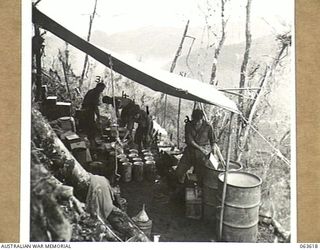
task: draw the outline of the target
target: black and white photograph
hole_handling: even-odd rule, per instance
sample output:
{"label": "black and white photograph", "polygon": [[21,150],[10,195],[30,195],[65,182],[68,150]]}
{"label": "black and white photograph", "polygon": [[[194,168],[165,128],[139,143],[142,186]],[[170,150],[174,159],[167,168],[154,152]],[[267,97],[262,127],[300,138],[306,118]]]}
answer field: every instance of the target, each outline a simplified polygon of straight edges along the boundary
{"label": "black and white photograph", "polygon": [[296,243],[295,87],[294,0],[116,0],[34,0],[24,3],[23,35],[24,79],[22,95],[24,124],[23,142],[26,147],[22,164],[22,216],[21,238],[30,242],[150,242],[206,243],[214,247],[214,243]]}

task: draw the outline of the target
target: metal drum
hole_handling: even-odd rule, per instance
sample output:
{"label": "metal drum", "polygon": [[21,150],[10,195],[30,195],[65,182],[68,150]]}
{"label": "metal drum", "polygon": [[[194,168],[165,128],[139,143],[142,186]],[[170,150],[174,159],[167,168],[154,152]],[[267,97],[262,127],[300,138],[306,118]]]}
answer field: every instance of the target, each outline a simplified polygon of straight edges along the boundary
{"label": "metal drum", "polygon": [[155,181],[157,171],[156,170],[156,165],[155,161],[146,161],[145,164],[145,176],[148,181],[154,182],[154,179]]}
{"label": "metal drum", "polygon": [[[224,214],[222,236],[222,241],[231,242],[256,242],[257,240],[259,213],[259,207],[261,199],[261,185],[262,181],[260,177],[249,173],[230,171],[228,175],[226,194],[224,209]],[[218,177],[218,195],[219,205],[221,205],[224,177],[224,173],[221,173]],[[220,212],[217,215],[217,233],[219,233]]]}
{"label": "metal drum", "polygon": [[132,179],[132,163],[128,162],[123,162],[121,168],[121,178],[123,182],[130,182]]}
{"label": "metal drum", "polygon": [[133,163],[133,159],[138,157],[138,154],[134,153],[130,153],[128,156],[131,162],[132,161]]}
{"label": "metal drum", "polygon": [[[218,190],[218,175],[224,172],[224,170],[217,170],[213,168],[206,167],[204,171],[203,180],[202,192],[203,210],[203,218],[210,223],[214,223],[215,222],[216,214],[217,198]],[[229,170],[238,171],[242,169],[242,167],[241,163],[233,161],[229,161]]]}
{"label": "metal drum", "polygon": [[142,182],[143,180],[143,166],[144,166],[143,162],[140,162],[138,161],[133,163],[133,179],[138,182]]}
{"label": "metal drum", "polygon": [[145,152],[143,153],[144,157],[150,156],[153,157],[153,154],[150,152]]}
{"label": "metal drum", "polygon": [[120,160],[125,159],[126,159],[126,155],[124,154],[120,154],[116,156],[118,157],[117,158],[118,164],[121,164],[122,161]]}
{"label": "metal drum", "polygon": [[119,162],[121,166],[124,162],[128,162],[131,161],[127,158],[120,158]]}

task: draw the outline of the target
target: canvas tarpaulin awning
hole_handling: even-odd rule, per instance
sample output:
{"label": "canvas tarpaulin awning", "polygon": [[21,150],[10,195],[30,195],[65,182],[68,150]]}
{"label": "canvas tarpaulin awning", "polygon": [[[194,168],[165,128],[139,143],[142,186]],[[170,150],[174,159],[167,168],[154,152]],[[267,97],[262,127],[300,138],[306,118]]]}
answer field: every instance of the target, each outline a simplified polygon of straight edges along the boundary
{"label": "canvas tarpaulin awning", "polygon": [[110,68],[110,57],[112,62],[112,69],[116,72],[134,81],[152,89],[153,90],[158,91],[177,97],[189,100],[210,104],[212,104],[236,113],[240,113],[236,104],[213,86],[199,81],[181,76],[161,70],[152,68],[138,62],[130,62],[126,59],[121,59],[121,57],[112,52],[97,47],[79,37],[39,11],[37,8],[33,7],[33,22],[43,28],[49,31],[62,39],[90,56],[106,66]]}

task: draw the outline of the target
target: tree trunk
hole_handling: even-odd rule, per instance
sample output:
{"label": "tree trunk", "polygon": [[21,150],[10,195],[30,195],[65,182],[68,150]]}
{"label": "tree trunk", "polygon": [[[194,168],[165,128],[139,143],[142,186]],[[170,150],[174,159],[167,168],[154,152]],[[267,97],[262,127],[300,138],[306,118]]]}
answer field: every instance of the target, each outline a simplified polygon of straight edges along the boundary
{"label": "tree trunk", "polygon": [[246,146],[254,115],[256,111],[262,95],[264,93],[266,84],[270,83],[270,81],[278,65],[282,58],[283,54],[288,46],[289,46],[289,43],[282,43],[281,47],[272,63],[270,69],[266,68],[265,72],[260,84],[260,88],[257,92],[254,99],[253,103],[249,106],[248,110],[249,111],[245,113],[249,113],[245,128],[244,129],[243,135],[239,137],[238,142],[238,149],[237,160],[240,161],[245,147]]}
{"label": "tree trunk", "polygon": [[[93,11],[92,15],[90,15],[89,26],[88,34],[87,36],[87,40],[85,41],[89,42],[91,37],[91,33],[93,21],[96,14],[96,12],[97,0],[95,0],[94,10]],[[80,90],[83,84],[83,81],[87,66],[88,60],[88,54],[86,54],[85,57],[83,69],[81,75],[80,82],[79,80],[79,84]]]}
{"label": "tree trunk", "polygon": [[59,59],[62,65],[64,75],[65,79],[65,81],[68,93],[71,102],[72,100],[72,98],[70,90],[68,78],[70,66],[68,60],[68,45],[66,42],[65,56],[65,60],[64,60],[61,52],[59,49]]}
{"label": "tree trunk", "polygon": [[209,83],[212,85],[216,85],[216,79],[217,63],[220,52],[225,40],[225,30],[227,21],[225,19],[225,6],[226,0],[221,0],[221,36],[219,41],[218,46],[215,50],[214,55],[212,67],[211,72],[210,79]]}
{"label": "tree trunk", "polygon": [[255,96],[255,98],[252,104],[250,109],[248,121],[247,120],[246,126],[244,129],[243,136],[239,138],[238,144],[239,150],[237,157],[237,161],[240,161],[244,150],[245,145],[246,145],[253,118],[253,117],[255,113],[261,97],[263,92],[262,89],[263,89],[266,82],[267,72],[267,67],[264,74],[264,75],[262,78],[260,85],[260,89],[257,92]]}
{"label": "tree trunk", "polygon": [[[34,47],[36,62],[36,89],[35,100],[36,102],[41,100],[42,96],[42,77],[41,71],[42,73],[41,60],[41,49],[40,44],[36,44],[39,46],[32,45],[36,47],[35,49]],[[40,33],[40,30],[38,25],[35,25],[35,39],[39,39],[39,41],[41,37]]]}
{"label": "tree trunk", "polygon": [[[185,38],[186,38],[189,24],[190,21],[188,20],[180,43],[174,58],[170,68],[170,72],[172,73],[173,72],[177,62],[178,58],[181,54],[182,48]],[[166,126],[166,122],[167,104],[167,95],[165,95],[164,113],[163,124],[162,124],[164,128]],[[163,98],[163,94],[162,93],[161,99]]]}
{"label": "tree trunk", "polygon": [[[241,67],[239,87],[240,89],[245,87],[246,79],[246,73],[250,55],[251,41],[251,32],[250,28],[251,22],[250,24],[251,16],[251,4],[252,0],[247,0],[246,13],[246,30],[245,28],[246,41],[245,50]],[[243,123],[241,116],[238,116],[237,129],[237,143],[239,143],[242,131],[242,127]],[[243,97],[239,96],[238,100],[239,108],[242,113],[244,113],[244,102]],[[236,155],[240,154],[239,153],[239,149],[240,148],[236,147]],[[242,89],[239,93],[240,95],[244,94],[243,93]]]}

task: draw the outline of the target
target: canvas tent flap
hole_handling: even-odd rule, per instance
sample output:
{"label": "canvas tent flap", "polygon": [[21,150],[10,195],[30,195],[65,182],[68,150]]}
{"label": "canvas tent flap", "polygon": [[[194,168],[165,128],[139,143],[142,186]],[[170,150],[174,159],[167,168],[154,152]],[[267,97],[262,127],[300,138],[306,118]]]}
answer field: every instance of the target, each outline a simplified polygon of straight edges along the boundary
{"label": "canvas tent flap", "polygon": [[62,39],[90,56],[106,66],[110,68],[110,58],[111,58],[113,70],[118,73],[155,91],[159,91],[174,96],[189,100],[201,102],[215,105],[235,113],[240,113],[236,104],[213,86],[199,81],[181,76],[161,70],[152,68],[138,62],[130,62],[115,53],[97,47],[87,42],[48,17],[37,9],[38,8],[33,7],[33,22],[38,25],[54,34]]}

